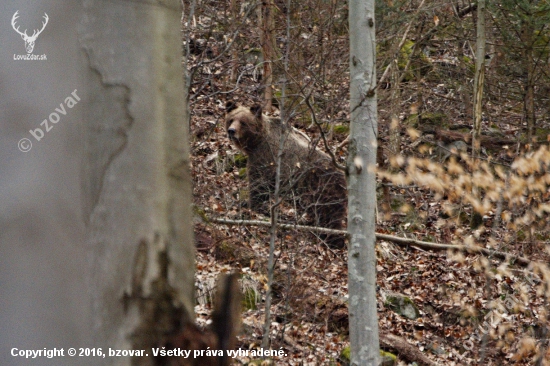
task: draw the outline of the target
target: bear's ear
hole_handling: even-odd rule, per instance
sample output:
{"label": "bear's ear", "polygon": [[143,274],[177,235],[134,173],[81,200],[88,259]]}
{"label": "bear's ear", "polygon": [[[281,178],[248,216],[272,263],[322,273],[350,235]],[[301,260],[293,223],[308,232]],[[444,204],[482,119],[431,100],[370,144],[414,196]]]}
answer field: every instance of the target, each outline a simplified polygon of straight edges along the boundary
{"label": "bear's ear", "polygon": [[262,114],[262,109],[261,105],[257,104],[254,104],[254,105],[250,107],[250,111],[257,117],[260,118]]}
{"label": "bear's ear", "polygon": [[226,113],[229,113],[237,108],[237,106],[234,102],[230,101],[226,103]]}

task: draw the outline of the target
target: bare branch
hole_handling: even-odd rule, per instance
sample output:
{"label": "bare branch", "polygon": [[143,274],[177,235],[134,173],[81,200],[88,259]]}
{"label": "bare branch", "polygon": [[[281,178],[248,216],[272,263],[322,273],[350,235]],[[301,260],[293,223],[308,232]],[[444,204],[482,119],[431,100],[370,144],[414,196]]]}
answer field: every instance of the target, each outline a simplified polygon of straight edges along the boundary
{"label": "bare branch", "polygon": [[[489,256],[514,263],[525,267],[537,263],[526,258],[509,254],[510,253],[501,252],[475,246],[435,243],[418,240],[410,238],[404,238],[391,235],[376,233],[376,239],[389,241],[401,246],[415,246],[424,249],[437,251],[444,250],[453,250]],[[347,235],[347,231],[343,230],[338,230],[311,226],[277,223],[278,227],[286,229],[292,229],[302,231],[307,231],[323,233]],[[212,218],[210,222],[228,225],[243,225],[269,227],[271,226],[271,222],[256,220],[230,220],[226,219]]]}
{"label": "bare branch", "polygon": [[346,168],[337,162],[336,158],[334,154],[330,148],[326,139],[326,136],[323,130],[321,125],[318,121],[314,110],[309,100],[311,93],[305,97],[305,102],[307,106],[310,110],[312,115],[312,118],[319,130],[324,143],[325,149],[331,158],[332,160],[333,165],[338,169],[344,172],[346,172]]}

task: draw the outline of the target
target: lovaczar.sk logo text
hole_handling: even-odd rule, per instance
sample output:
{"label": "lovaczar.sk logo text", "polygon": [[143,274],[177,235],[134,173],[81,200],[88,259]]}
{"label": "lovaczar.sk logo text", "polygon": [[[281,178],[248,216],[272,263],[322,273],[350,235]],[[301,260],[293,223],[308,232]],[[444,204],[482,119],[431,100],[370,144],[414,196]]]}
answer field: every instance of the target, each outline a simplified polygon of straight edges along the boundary
{"label": "lovaczar.sk logo text", "polygon": [[19,31],[19,26],[17,26],[16,22],[19,17],[18,9],[14,14],[11,21],[12,28],[21,36],[25,44],[25,47],[27,54],[19,55],[14,54],[14,60],[47,60],[46,54],[40,55],[36,55],[32,54],[34,49],[36,40],[38,36],[42,33],[48,23],[49,19],[48,15],[44,12],[42,27],[40,30],[34,29],[33,33],[30,37],[27,33],[27,28],[23,31]]}

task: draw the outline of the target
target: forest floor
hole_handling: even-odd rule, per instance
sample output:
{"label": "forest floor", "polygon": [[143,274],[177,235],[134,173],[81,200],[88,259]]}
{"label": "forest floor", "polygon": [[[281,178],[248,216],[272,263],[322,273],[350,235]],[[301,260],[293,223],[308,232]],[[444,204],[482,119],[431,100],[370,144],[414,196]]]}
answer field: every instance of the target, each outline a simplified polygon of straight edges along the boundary
{"label": "forest floor", "polygon": [[[537,352],[545,353],[546,365],[550,364],[547,329],[545,310],[549,308],[540,278],[531,267],[509,264],[495,257],[459,252],[427,250],[415,245],[400,246],[390,241],[378,240],[377,245],[377,289],[379,328],[381,337],[395,334],[438,365],[534,365]],[[199,325],[209,325],[212,295],[216,280],[221,273],[236,272],[241,274],[244,300],[242,333],[239,337],[239,348],[258,349],[262,340],[269,240],[268,229],[263,227],[215,224],[209,218],[270,220],[243,207],[246,200],[247,182],[238,150],[227,139],[224,126],[225,102],[231,100],[250,106],[258,96],[259,84],[250,74],[242,78],[238,90],[226,95],[218,93],[227,89],[228,68],[218,75],[201,68],[192,85],[191,114],[192,160],[194,183],[194,203],[197,213],[194,226],[197,251],[196,281],[198,301],[196,311]],[[347,299],[347,249],[330,249],[313,233],[279,229],[276,245],[276,265],[271,329],[272,349],[283,349],[286,355],[272,359],[275,365],[346,365],[342,352],[349,345]],[[455,217],[442,216],[444,202],[428,189],[417,186],[403,188],[391,185],[392,203],[407,202],[411,210],[402,213],[397,207],[390,215],[379,214],[376,231],[381,233],[438,243],[463,244],[467,237],[474,237],[477,243],[487,243],[489,238],[502,242],[510,232],[503,226],[494,227],[494,214],[484,217],[480,227],[472,230],[468,221],[459,215],[472,215],[466,207]],[[515,255],[529,255],[529,260],[550,263],[550,255],[526,237],[520,237],[513,244],[501,249]],[[395,293],[405,295],[419,309],[419,316],[412,319],[398,314],[387,299]],[[503,129],[516,124],[519,115],[511,113],[498,120]],[[403,131],[402,151],[414,153],[414,145]],[[282,206],[281,221],[293,222],[293,209]],[[336,149],[346,136],[334,134],[329,141],[331,148]],[[382,130],[388,125],[383,100],[379,107]],[[415,360],[399,353],[398,365],[411,365]],[[346,146],[338,150],[338,157],[343,163],[346,155]],[[253,357],[240,357],[236,361],[242,365],[251,361]],[[427,89],[438,90],[439,84],[426,82]],[[458,104],[454,123],[461,124]],[[388,143],[382,131],[380,144]],[[347,94],[346,85],[342,84],[342,96]],[[227,59],[221,58],[217,63],[224,66]],[[440,224],[442,220],[452,222],[452,226]],[[316,133],[299,126],[308,134]],[[391,347],[381,347],[395,353]],[[489,264],[492,271],[484,270]]]}

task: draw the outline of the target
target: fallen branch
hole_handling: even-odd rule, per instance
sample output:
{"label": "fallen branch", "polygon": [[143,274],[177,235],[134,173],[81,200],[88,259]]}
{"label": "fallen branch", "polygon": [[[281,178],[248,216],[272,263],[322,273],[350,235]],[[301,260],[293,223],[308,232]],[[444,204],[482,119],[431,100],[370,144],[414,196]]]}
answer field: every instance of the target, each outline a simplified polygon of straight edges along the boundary
{"label": "fallen branch", "polygon": [[415,347],[409,343],[404,339],[395,335],[388,333],[380,333],[379,338],[380,346],[391,351],[396,353],[403,359],[410,362],[415,362],[421,365],[430,366],[437,366],[437,363],[431,360]]}
{"label": "fallen branch", "polygon": [[398,237],[391,235],[375,233],[378,240],[386,240],[402,246],[416,246],[424,249],[437,250],[457,250],[472,253],[481,254],[522,265],[523,266],[527,266],[533,262],[524,257],[516,256],[504,252],[496,251],[476,246],[463,245],[441,244],[416,240],[416,239]]}
{"label": "fallen branch", "polygon": [[[347,231],[343,230],[330,229],[326,228],[310,226],[278,223],[278,227],[286,229],[293,229],[303,231],[308,231],[322,233],[336,234],[347,235]],[[270,227],[271,223],[266,221],[256,220],[232,220],[216,218],[209,218],[210,223],[211,222],[228,225],[238,225],[257,226]]]}
{"label": "fallen branch", "polygon": [[[406,238],[385,234],[376,233],[376,239],[389,241],[401,246],[415,246],[423,249],[436,250],[454,250],[471,253],[480,254],[490,257],[496,258],[523,266],[528,266],[534,262],[524,257],[517,256],[507,253],[474,246],[464,245],[441,244],[423,241],[410,238]],[[338,230],[312,226],[288,224],[279,223],[278,227],[285,229],[289,229],[322,233],[348,235],[347,231],[343,230]],[[238,225],[257,226],[270,227],[271,223],[266,221],[254,220],[232,220],[216,218],[212,218],[208,220],[215,223],[230,225]]]}

